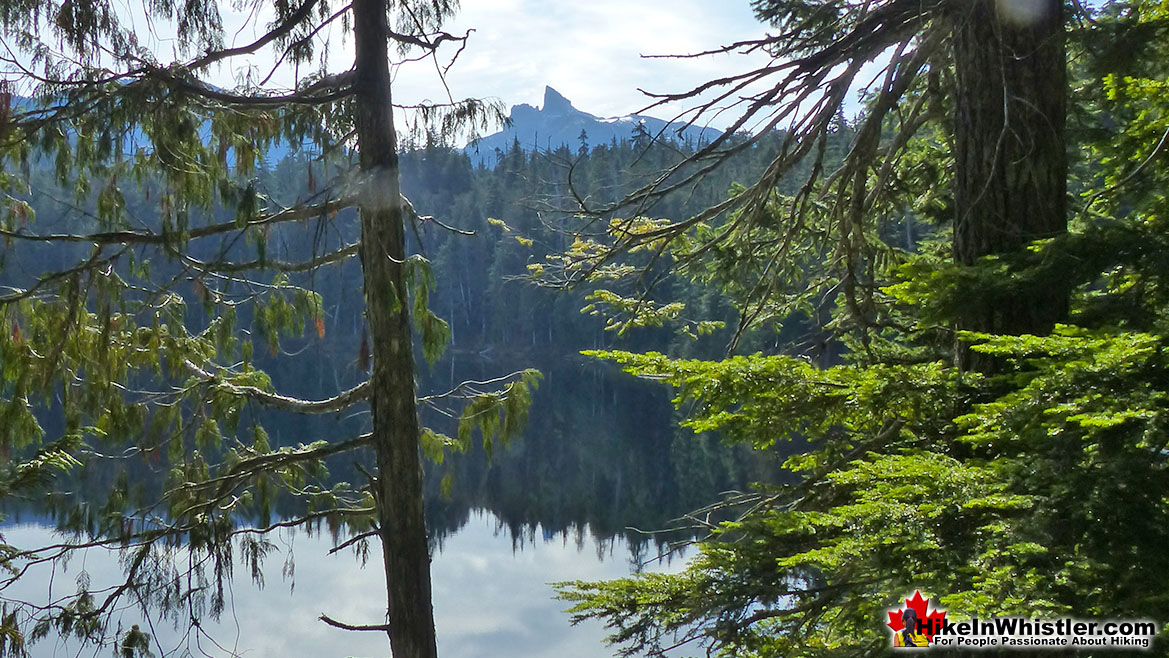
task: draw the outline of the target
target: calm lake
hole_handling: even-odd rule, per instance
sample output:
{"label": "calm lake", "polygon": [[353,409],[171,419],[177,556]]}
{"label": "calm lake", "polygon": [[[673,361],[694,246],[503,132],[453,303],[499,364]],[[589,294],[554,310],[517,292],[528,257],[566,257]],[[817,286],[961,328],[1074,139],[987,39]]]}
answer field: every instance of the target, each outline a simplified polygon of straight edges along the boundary
{"label": "calm lake", "polygon": [[[488,457],[480,450],[428,469],[428,513],[434,548],[432,568],[439,651],[444,658],[543,657],[610,657],[600,624],[571,625],[549,582],[606,579],[626,575],[638,569],[677,570],[685,564],[684,552],[664,561],[653,560],[667,539],[684,539],[687,534],[652,535],[686,512],[717,499],[719,493],[765,477],[773,467],[760,458],[676,428],[668,388],[635,380],[611,367],[572,356],[536,364],[546,375],[533,401],[530,421],[522,439]],[[314,656],[386,656],[389,652],[384,633],[338,631],[317,620],[322,613],[351,624],[381,624],[385,609],[384,580],[377,555],[365,568],[351,549],[331,556],[332,536],[300,530],[279,532],[269,538],[276,548],[264,562],[264,588],[253,585],[246,567],[239,563],[223,615],[194,629],[132,605],[112,618],[125,629],[135,623],[154,637],[154,654],[265,657]],[[116,554],[94,549],[74,555],[68,562],[38,568],[2,592],[4,599],[45,603],[75,591],[78,578],[89,578],[91,590],[113,585],[120,572]],[[35,511],[13,515],[2,525],[5,541],[20,548],[52,541],[52,529],[36,522]],[[482,360],[440,365],[422,377],[422,384],[440,390],[444,382],[492,376],[502,369],[496,364]],[[105,656],[114,650],[51,637],[32,646],[32,656]],[[313,440],[314,427],[287,425],[272,432],[278,446]],[[447,499],[438,495],[438,478],[447,472],[454,475],[455,489]]]}

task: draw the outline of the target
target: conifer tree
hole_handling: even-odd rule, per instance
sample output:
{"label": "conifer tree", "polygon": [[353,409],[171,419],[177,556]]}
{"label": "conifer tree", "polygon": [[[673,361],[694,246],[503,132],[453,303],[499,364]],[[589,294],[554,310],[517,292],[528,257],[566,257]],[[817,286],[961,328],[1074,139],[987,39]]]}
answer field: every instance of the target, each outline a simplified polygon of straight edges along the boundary
{"label": "conifer tree", "polygon": [[[1155,157],[1166,142],[1156,74],[1132,62],[1154,61],[1165,45],[1163,2],[1112,2],[1085,20],[1057,1],[758,2],[754,7],[777,33],[725,49],[764,50],[776,58],[770,67],[726,76],[665,102],[723,90],[704,110],[743,97],[742,126],[786,131],[784,145],[766,173],[721,204],[683,220],[650,220],[636,216],[662,194],[705,173],[670,170],[625,201],[633,206],[608,240],[583,241],[545,267],[565,279],[616,277],[632,270],[649,283],[666,268],[725,289],[741,311],[737,335],[802,317],[828,319],[821,333],[844,344],[845,356],[818,366],[795,354],[736,356],[715,362],[679,360],[656,354],[601,353],[636,374],[672,384],[689,428],[789,454],[793,483],[771,484],[718,506],[733,520],[717,525],[685,573],[561,585],[578,618],[603,618],[624,653],[662,650],[700,641],[719,656],[884,655],[890,645],[887,613],[918,588],[954,619],[1002,614],[1164,618],[1165,442],[1151,437],[1166,419],[1160,352],[1164,341],[1160,269],[1123,244],[1160,242],[1164,205],[1151,201],[1164,170]],[[849,149],[835,169],[828,154],[835,118],[866,62],[888,61],[869,88]],[[663,310],[637,290],[607,301],[630,324]],[[1068,45],[1083,63],[1074,98],[1079,133],[1065,129]],[[688,164],[717,166],[735,147],[722,138]],[[799,161],[812,163],[794,195],[778,187]],[[1142,52],[1117,53],[1111,37],[1142,34]],[[1067,189],[1083,189],[1087,204],[1070,213]],[[905,249],[902,229],[917,236]]]}
{"label": "conifer tree", "polygon": [[[82,588],[73,599],[47,608],[26,607],[5,617],[5,634],[42,636],[55,627],[101,641],[111,614],[129,594],[190,620],[199,615],[194,600],[206,595],[212,615],[225,607],[223,582],[238,551],[251,561],[254,578],[269,546],[262,537],[275,528],[325,521],[357,535],[344,544],[378,540],[387,584],[387,619],[362,623],[321,618],[332,626],[387,632],[394,656],[420,658],[436,656],[420,456],[467,448],[477,426],[486,442],[514,434],[522,422],[535,372],[518,373],[487,383],[471,382],[423,400],[467,403],[456,439],[419,427],[414,383],[414,333],[430,361],[441,353],[449,330],[426,304],[433,280],[427,260],[407,252],[405,226],[420,220],[400,192],[395,111],[412,111],[419,127],[447,139],[457,130],[483,128],[499,109],[473,100],[405,107],[391,99],[390,57],[441,58],[444,46],[466,40],[440,28],[457,3],[441,0],[398,3],[358,0],[340,7],[318,0],[256,4],[261,36],[241,45],[226,42],[222,3],[144,3],[137,18],[174,33],[174,52],[159,51],[118,5],[94,1],[12,0],[0,3],[6,89],[0,147],[6,293],[0,299],[6,328],[0,347],[3,448],[15,455],[35,451],[34,464],[71,454],[121,472],[102,506],[67,501],[59,515],[80,541],[47,550],[8,550],[5,560],[17,570],[57,558],[78,546],[105,546],[129,552],[125,585],[101,600]],[[256,364],[254,343],[265,345],[274,364],[282,357],[281,340],[304,334],[326,341],[327,316],[312,283],[322,268],[360,256],[371,367],[369,379],[319,400],[286,395]],[[333,414],[367,402],[371,415],[368,434],[272,448],[261,408],[304,414]],[[260,186],[254,172],[268,148],[308,149],[308,190],[284,207]],[[54,191],[32,174],[48,161],[54,164],[57,187],[79,214],[41,230],[29,200]],[[323,459],[368,448],[374,456],[366,485],[325,485]],[[356,51],[351,67],[339,72],[322,35],[338,29],[352,38]],[[170,469],[163,491],[142,491],[131,483],[129,468]],[[294,222],[316,224],[312,249],[276,248]],[[218,588],[173,589],[184,569],[210,570]],[[170,564],[157,549],[180,543],[212,566]],[[300,500],[301,512],[272,523],[277,489]],[[357,230],[345,236],[348,211],[358,209]],[[289,89],[274,82],[290,67],[294,72]],[[239,83],[227,87],[220,80],[235,74]],[[47,437],[41,421],[61,434]]]}

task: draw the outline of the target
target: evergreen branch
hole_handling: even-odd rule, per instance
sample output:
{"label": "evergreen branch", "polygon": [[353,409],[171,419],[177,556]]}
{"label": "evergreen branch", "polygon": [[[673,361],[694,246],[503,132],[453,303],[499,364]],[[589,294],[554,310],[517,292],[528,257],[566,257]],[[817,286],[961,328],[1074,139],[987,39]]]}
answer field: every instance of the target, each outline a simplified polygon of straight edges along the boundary
{"label": "evergreen branch", "polygon": [[366,515],[374,513],[376,509],[372,507],[365,507],[361,508],[333,508],[310,513],[294,518],[272,523],[260,528],[247,527],[235,529],[229,534],[233,537],[248,534],[261,535],[266,535],[276,530],[301,526],[317,521],[321,521],[337,515]]}
{"label": "evergreen branch", "polygon": [[[190,239],[198,239],[256,227],[293,221],[301,221],[340,210],[351,205],[353,198],[341,198],[321,204],[308,206],[299,205],[284,209],[246,222],[242,228],[236,221],[227,221],[190,229],[184,234]],[[156,232],[152,230],[128,230],[101,232],[88,234],[65,233],[61,234],[30,234],[0,228],[0,237],[33,242],[83,242],[105,244],[167,244],[175,239],[175,234]]]}
{"label": "evergreen branch", "polygon": [[[715,55],[732,53],[738,51],[744,54],[775,44],[778,39],[773,36],[769,35],[761,38],[744,40],[707,50],[684,54],[677,54],[641,55],[642,59],[695,59]],[[647,94],[652,96],[655,94]]]}
{"label": "evergreen branch", "polygon": [[185,68],[194,70],[204,68],[212,64],[235,56],[252,54],[272,42],[290,33],[310,16],[311,11],[317,4],[319,0],[304,0],[303,4],[279,25],[255,41],[248,45],[209,52],[202,57],[187,64]]}
{"label": "evergreen branch", "polygon": [[323,29],[328,26],[345,13],[351,10],[352,2],[343,6],[328,18],[323,21],[302,38],[287,46],[274,63],[272,68],[268,74],[260,83],[261,86],[265,85],[282,65],[285,60],[297,46],[308,42],[314,38]]}
{"label": "evergreen branch", "polygon": [[271,259],[255,260],[243,262],[205,262],[188,256],[184,256],[184,261],[189,262],[194,269],[207,273],[234,273],[260,269],[274,270],[289,273],[310,271],[325,265],[344,260],[357,254],[361,243],[355,243],[307,261],[297,262],[291,262]]}
{"label": "evergreen branch", "polygon": [[[465,390],[475,386],[490,386],[502,383],[511,383],[514,379],[523,377],[529,370],[517,371],[495,378],[487,380],[467,380],[460,383],[448,391],[444,393],[418,397],[417,400],[420,403],[426,403],[445,398],[458,396],[458,394]],[[477,394],[473,390],[472,394]]]}
{"label": "evergreen branch", "polygon": [[97,258],[102,254],[99,248],[86,260],[71,268],[54,272],[41,277],[37,282],[27,289],[13,288],[11,293],[0,297],[0,306],[5,305],[31,297],[44,287],[49,284],[101,266],[112,265],[127,249],[119,250],[114,254],[104,258]]}
{"label": "evergreen branch", "polygon": [[[896,0],[866,14],[840,37],[802,57],[709,81],[682,93],[658,94],[641,91],[656,101],[640,112],[669,103],[695,99],[717,89],[723,89],[712,99],[687,112],[694,114],[690,125],[702,115],[715,112],[720,104],[749,85],[776,74],[782,74],[781,79],[767,91],[738,100],[748,104],[727,130],[679,164],[668,169],[650,183],[632,192],[616,203],[602,208],[590,208],[577,196],[581,210],[591,215],[611,213],[622,207],[644,208],[651,202],[701,179],[736,153],[751,146],[786,120],[792,120],[789,143],[772,162],[758,182],[736,197],[694,217],[620,243],[614,252],[624,252],[658,238],[677,236],[696,224],[733,208],[746,207],[752,217],[760,212],[776,181],[807,154],[815,142],[815,136],[825,131],[842,104],[861,65],[875,58],[890,46],[905,41],[943,6],[944,0]],[[732,137],[765,112],[771,112],[763,127],[752,131],[753,135],[739,144],[729,143]],[[800,39],[797,25],[777,37],[769,37],[771,45]],[[817,92],[821,96],[809,112],[796,113],[805,103],[814,102]],[[847,67],[825,84],[825,79],[841,66]],[[685,173],[683,167],[699,166]],[[585,276],[595,272],[595,267],[586,271]]]}
{"label": "evergreen branch", "polygon": [[1102,197],[1113,192],[1127,184],[1142,172],[1161,152],[1169,141],[1169,128],[1167,128],[1153,150],[1136,168],[1122,179],[1110,186],[1093,194],[1088,200],[1081,211],[1081,214],[1086,214],[1096,202]]}
{"label": "evergreen branch", "polygon": [[370,386],[368,380],[331,398],[319,400],[305,400],[266,391],[254,386],[232,384],[223,380],[221,376],[207,371],[186,358],[183,363],[191,371],[206,381],[234,395],[250,398],[267,406],[286,411],[309,414],[321,414],[339,411],[359,401],[365,400],[369,396]]}
{"label": "evergreen branch", "polygon": [[261,108],[265,107],[278,108],[290,105],[329,105],[353,95],[355,91],[351,88],[339,89],[323,95],[311,95],[300,92],[276,95],[242,95],[214,88],[199,80],[194,80],[174,72],[170,69],[150,65],[144,72],[144,77],[159,80],[180,88],[192,94],[208,100],[212,100],[228,106],[254,108]]}
{"label": "evergreen branch", "polygon": [[425,50],[434,51],[445,41],[465,42],[470,34],[459,37],[441,31],[434,34],[432,41],[428,41],[424,38],[408,34],[400,33],[391,30],[387,30],[389,36],[396,41],[421,48]]}
{"label": "evergreen branch", "polygon": [[[349,451],[370,444],[372,434],[365,434],[356,438],[338,443],[327,443],[323,445],[285,452],[278,451],[266,453],[242,460],[231,467],[225,474],[208,480],[197,482],[187,482],[163,494],[168,497],[182,490],[187,492],[203,490],[231,483],[238,483],[264,470],[284,467],[303,462],[318,460],[336,454]],[[222,498],[231,487],[219,487],[218,498]]]}

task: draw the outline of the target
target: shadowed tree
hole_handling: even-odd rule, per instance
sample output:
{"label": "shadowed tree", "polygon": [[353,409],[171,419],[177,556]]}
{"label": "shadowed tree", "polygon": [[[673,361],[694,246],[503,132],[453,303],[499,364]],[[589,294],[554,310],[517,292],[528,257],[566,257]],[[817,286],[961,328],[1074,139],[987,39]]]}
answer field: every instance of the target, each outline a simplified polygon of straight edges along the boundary
{"label": "shadowed tree", "polygon": [[[866,340],[880,313],[882,265],[899,257],[878,239],[879,226],[908,211],[919,217],[952,224],[955,261],[968,265],[985,256],[1005,253],[1066,231],[1065,99],[1067,92],[1064,5],[1060,0],[948,0],[816,1],[759,0],[752,6],[774,32],[691,57],[729,53],[766,54],[773,58],[767,66],[725,76],[680,93],[655,94],[651,108],[692,101],[675,119],[694,123],[738,109],[739,113],[725,133],[613,206],[593,207],[581,199],[585,212],[634,218],[612,226],[606,244],[576,252],[544,269],[544,283],[571,284],[594,275],[627,253],[649,250],[653,255],[642,268],[634,303],[627,297],[615,310],[645,307],[647,290],[673,270],[652,266],[666,251],[682,271],[711,252],[732,249],[743,259],[741,317],[732,348],[746,328],[839,301],[848,312],[834,328],[858,327]],[[685,188],[775,131],[785,136],[773,160],[760,177],[722,202],[686,219],[646,224],[638,220],[668,193]],[[991,307],[973,307],[956,323],[961,329],[1045,333],[1067,310],[1058,290],[1025,289]],[[849,95],[860,89],[867,106],[846,154],[832,154],[828,148]],[[781,180],[799,177],[799,192],[781,197],[775,194]],[[930,144],[939,158],[922,159],[922,143]],[[712,229],[707,225],[729,213],[731,218]],[[905,204],[917,193],[927,205]],[[775,226],[776,212],[787,213],[787,220]],[[684,247],[669,241],[687,235]]]}
{"label": "shadowed tree", "polygon": [[[344,545],[378,539],[387,583],[387,619],[364,625],[321,618],[338,627],[387,632],[395,657],[428,658],[436,655],[426,531],[423,516],[421,455],[466,448],[476,427],[487,441],[516,433],[537,375],[527,371],[420,399],[433,405],[467,401],[456,439],[419,427],[414,382],[414,331],[428,360],[440,355],[449,330],[426,306],[433,279],[426,259],[408,252],[404,226],[420,219],[400,194],[395,113],[413,117],[415,127],[446,140],[458,130],[475,130],[500,117],[498,108],[473,100],[404,106],[391,99],[391,60],[434,59],[439,71],[454,61],[439,61],[444,44],[457,52],[465,39],[440,30],[456,3],[451,0],[251,3],[245,9],[220,3],[148,3],[132,11],[101,1],[0,1],[3,76],[7,91],[0,123],[0,199],[6,255],[1,308],[6,328],[1,346],[4,450],[73,453],[121,473],[103,506],[66,503],[60,515],[81,541],[46,549],[10,550],[5,556],[17,576],[30,565],[53,560],[80,546],[108,546],[128,552],[126,584],[99,598],[87,591],[48,608],[20,607],[5,620],[6,633],[32,625],[35,638],[55,628],[102,641],[111,613],[129,596],[195,620],[203,596],[212,615],[222,610],[235,549],[251,562],[257,579],[259,559],[272,547],[262,537],[273,528],[325,522],[357,533]],[[284,394],[254,362],[253,342],[265,342],[272,362],[283,358],[279,340],[305,332],[325,341],[326,315],[313,278],[355,256],[360,256],[371,367],[369,378],[318,401]],[[302,414],[337,414],[355,405],[369,404],[368,433],[276,449],[270,447],[262,408]],[[268,148],[310,151],[307,192],[286,207],[266,195],[254,173]],[[323,458],[352,451],[368,481],[365,486],[323,485]],[[30,198],[54,192],[75,208],[46,229],[34,221]],[[261,36],[243,45],[225,43],[224,11],[255,22]],[[169,469],[164,491],[145,493],[131,485],[133,469]],[[301,513],[274,523],[268,521],[277,488],[300,500]],[[195,556],[185,568],[168,563],[156,549],[183,544]],[[312,225],[311,249],[285,246],[295,223]],[[352,66],[337,72],[336,36],[353,40]],[[210,569],[217,587],[164,585]],[[51,163],[59,191],[32,174]],[[361,467],[362,450],[372,451],[374,469]],[[44,419],[61,435],[45,438]],[[173,34],[175,47],[153,48]]]}
{"label": "shadowed tree", "polygon": [[[1154,165],[1166,142],[1161,75],[1150,70],[1168,44],[1163,2],[1118,2],[1090,9],[1057,0],[759,0],[753,6],[774,33],[716,50],[766,53],[771,64],[659,99],[697,103],[684,117],[697,121],[730,105],[742,110],[731,131],[752,130],[739,145],[726,135],[614,207],[587,209],[629,219],[609,220],[605,237],[585,236],[543,268],[552,285],[596,279],[627,287],[603,300],[630,325],[669,320],[680,312],[648,297],[654,285],[677,273],[724,289],[741,312],[735,337],[802,317],[825,321],[819,339],[841,341],[845,355],[817,367],[801,354],[735,356],[716,362],[672,359],[660,354],[600,353],[637,375],[671,384],[688,427],[767,450],[787,440],[805,448],[785,463],[794,478],[722,503],[735,520],[716,526],[684,573],[560,585],[577,619],[601,618],[626,656],[704,642],[709,654],[729,656],[884,656],[890,648],[889,614],[919,587],[955,619],[1000,615],[1165,618],[1165,441],[1149,439],[1169,417],[1162,360],[1165,308],[1163,268],[1142,254],[1164,240],[1163,166]],[[762,136],[777,131],[785,138],[767,172],[715,206],[685,219],[653,219],[654,205],[666,192],[686,187]],[[1068,131],[1069,49],[1079,57],[1076,103],[1080,133]],[[850,92],[863,87],[864,112],[846,128],[837,119]],[[1067,201],[1071,173],[1077,187],[1094,192],[1074,218]],[[833,158],[829,135],[852,131],[849,149]],[[1143,38],[1123,55],[1106,38]],[[1119,498],[1135,501],[1132,512],[1110,512]],[[780,184],[799,174],[798,192],[784,194]],[[1112,200],[1109,209],[1090,212],[1099,197]]]}

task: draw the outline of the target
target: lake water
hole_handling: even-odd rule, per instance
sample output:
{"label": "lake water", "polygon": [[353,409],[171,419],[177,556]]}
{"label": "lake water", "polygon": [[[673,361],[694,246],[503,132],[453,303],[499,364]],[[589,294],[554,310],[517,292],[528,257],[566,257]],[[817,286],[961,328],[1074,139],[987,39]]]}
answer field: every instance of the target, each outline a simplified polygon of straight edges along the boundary
{"label": "lake water", "polygon": [[[630,574],[629,547],[623,539],[606,540],[585,535],[579,539],[564,534],[515,544],[508,529],[489,513],[476,514],[460,531],[446,538],[432,565],[435,611],[440,655],[449,658],[584,658],[608,656],[613,652],[603,645],[604,630],[598,622],[571,626],[562,601],[555,600],[549,582],[574,579],[597,580]],[[380,624],[385,610],[384,580],[377,560],[364,567],[351,552],[328,556],[331,538],[286,531],[273,537],[281,552],[269,556],[265,566],[265,588],[259,589],[243,575],[231,586],[230,605],[218,623],[204,623],[201,633],[157,618],[148,621],[137,607],[121,611],[112,618],[124,628],[138,623],[155,637],[154,653],[281,658],[296,656],[388,656],[386,635],[375,632],[351,632],[332,628],[317,619],[322,614],[354,624]],[[111,576],[120,572],[114,554],[100,550],[90,550],[53,569],[38,569],[4,592],[5,599],[44,601],[73,592],[77,577],[85,571],[95,589],[113,583]],[[49,638],[33,646],[33,657],[109,655],[111,648],[82,647],[79,642]],[[28,546],[51,540],[51,532],[43,526],[26,524],[5,528],[4,536],[13,545]],[[281,577],[285,558],[291,548],[297,566],[292,580]],[[684,560],[678,559],[653,569],[680,569]]]}
{"label": "lake water", "polygon": [[[432,570],[439,651],[444,658],[578,658],[611,656],[614,651],[603,644],[604,630],[597,622],[572,627],[549,582],[608,579],[628,575],[660,550],[660,542],[643,531],[668,527],[671,519],[716,498],[719,492],[757,478],[769,468],[751,457],[675,429],[667,389],[631,379],[609,368],[577,362],[541,364],[546,377],[534,400],[530,424],[521,440],[489,459],[481,451],[458,457],[428,475],[428,515],[435,548]],[[389,654],[385,633],[339,631],[317,620],[322,613],[351,624],[382,624],[385,609],[384,580],[378,555],[364,569],[352,550],[329,556],[334,538],[300,531],[277,532],[270,539],[278,549],[265,560],[263,589],[252,585],[246,568],[239,564],[222,618],[193,629],[184,619],[178,625],[130,605],[111,618],[124,629],[136,623],[153,636],[155,655],[278,657],[305,656],[385,656]],[[115,584],[120,571],[115,554],[95,549],[74,556],[66,563],[40,567],[1,593],[6,600],[46,603],[75,591],[77,578],[84,574],[93,590]],[[52,541],[52,530],[25,517],[1,525],[7,543],[21,548]],[[33,657],[109,655],[113,649],[50,637],[31,647]],[[443,470],[455,476],[455,490],[448,499],[434,495]],[[684,557],[650,563],[648,569],[681,569]],[[296,437],[287,429],[274,439],[283,445],[313,437]],[[295,567],[292,579],[282,575],[289,554]],[[480,376],[449,369],[451,379]]]}

